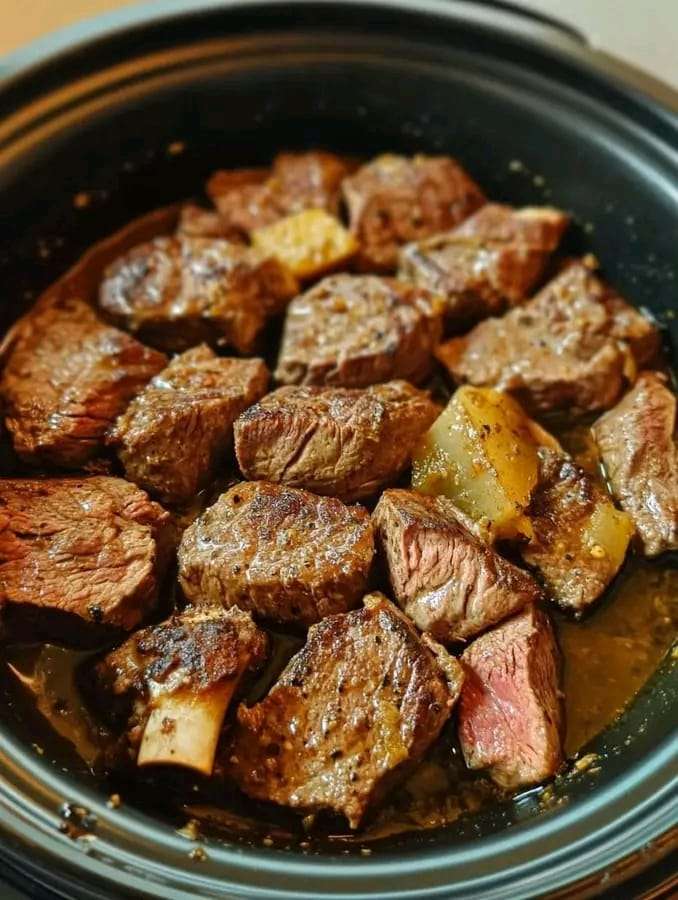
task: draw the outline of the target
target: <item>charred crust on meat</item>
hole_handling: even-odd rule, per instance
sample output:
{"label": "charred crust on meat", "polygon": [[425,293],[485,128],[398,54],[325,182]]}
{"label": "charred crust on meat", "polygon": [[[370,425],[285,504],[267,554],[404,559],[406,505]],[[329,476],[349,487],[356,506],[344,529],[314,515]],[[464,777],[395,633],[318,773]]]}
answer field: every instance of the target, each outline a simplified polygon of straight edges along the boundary
{"label": "charred crust on meat", "polygon": [[397,378],[419,383],[430,374],[433,359],[432,354],[441,336],[442,322],[442,303],[438,297],[425,289],[392,279],[342,274],[328,277],[292,301],[288,307],[275,377],[278,382],[285,384],[297,383],[357,388]]}
{"label": "charred crust on meat", "polygon": [[[169,513],[134,485],[118,477],[94,476],[86,478],[4,479],[0,482],[0,498],[7,515],[7,522],[0,530],[0,575],[6,616],[11,609],[11,630],[22,633],[22,621],[38,623],[37,634],[62,638],[70,629],[74,634],[66,643],[81,643],[79,633],[89,630],[103,638],[102,629],[130,630],[144,619],[156,603],[159,586],[172,549],[174,528]],[[56,557],[61,561],[58,569],[53,568]]]}
{"label": "charred crust on meat", "polygon": [[514,306],[526,299],[541,277],[550,255],[556,248],[569,222],[568,216],[559,210],[547,207],[530,207],[518,210],[505,205],[488,203],[454,229],[406,246],[400,252],[399,275],[404,278],[438,293],[444,298],[446,324],[458,331],[483,318],[501,313],[507,306]]}
{"label": "charred crust on meat", "polygon": [[129,335],[100,321],[88,305],[76,298],[37,307],[16,323],[0,380],[0,392],[6,424],[18,456],[25,462],[64,469],[78,469],[103,451],[107,431],[127,404],[166,363],[165,355],[144,346]]}
{"label": "charred crust on meat", "polygon": [[[439,414],[439,409],[427,394],[402,381],[394,381],[361,389],[354,389],[305,386],[290,386],[277,389],[239,417],[234,428],[236,453],[241,470],[250,479],[259,478],[307,489],[319,494],[336,496],[348,503],[368,497],[397,478],[407,465],[414,445]],[[309,530],[314,529],[314,521],[309,521]]]}
{"label": "charred crust on meat", "polygon": [[266,392],[269,372],[261,359],[219,358],[207,345],[202,344],[179,355],[148,384],[118,419],[108,441],[114,446],[129,478],[167,504],[180,504],[189,501],[208,483],[232,442],[232,426],[238,415]]}
{"label": "charred crust on meat", "polygon": [[[200,696],[220,685],[241,677],[243,671],[256,671],[265,661],[268,651],[268,637],[254,625],[250,615],[237,609],[225,610],[216,607],[199,609],[189,607],[165,621],[142,629],[98,662],[92,670],[93,684],[91,691],[95,699],[109,705],[126,719],[127,735],[131,746],[135,747],[138,743],[159,691],[172,693],[189,691],[194,696]],[[160,724],[160,731],[166,735],[174,731],[176,715],[163,715]]]}
{"label": "charred crust on meat", "polygon": [[107,268],[100,288],[99,305],[104,312],[151,344],[167,351],[183,351],[204,341],[216,346],[230,346],[242,353],[251,353],[270,316],[280,313],[298,290],[297,282],[288,270],[274,257],[268,257],[253,248],[221,239],[182,236],[160,237],[132,249]]}
{"label": "charred crust on meat", "polygon": [[364,269],[389,272],[395,268],[400,245],[449,229],[463,220],[485,202],[484,194],[458,163],[450,157],[417,155],[409,158],[392,154],[383,154],[363,166],[351,177],[344,179],[343,190],[351,228],[361,244],[359,264]]}
{"label": "charred crust on meat", "polygon": [[462,337],[456,337],[440,346],[436,354],[457,383],[490,386],[513,393],[528,410],[536,413],[563,410],[574,416],[606,409],[614,405],[626,386],[629,371],[648,364],[657,356],[660,344],[659,332],[652,323],[584,265],[581,260],[572,260],[523,308],[512,309],[502,317],[487,319]]}
{"label": "charred crust on meat", "polygon": [[[345,814],[352,828],[358,827],[371,805],[418,761],[444,725],[464,680],[459,664],[438,645],[422,642],[413,627],[385,597],[375,594],[365,597],[363,609],[329,617],[310,628],[306,645],[293,657],[265,700],[253,707],[240,706],[228,751],[230,774],[247,794],[304,810],[331,809]],[[271,769],[268,748],[273,742],[281,748]],[[345,703],[336,703],[342,684]],[[377,651],[360,652],[365,643]],[[381,636],[381,646],[373,639]]]}
{"label": "charred crust on meat", "polygon": [[[252,612],[261,619],[299,625],[310,624],[333,612],[345,611],[357,605],[367,587],[374,551],[372,525],[367,511],[358,506],[347,507],[338,498],[317,496],[309,492],[266,482],[244,482],[227,492],[185,531],[179,550],[179,578],[186,596],[196,603],[210,602],[226,606],[237,605]],[[236,505],[231,501],[234,493],[240,499]]]}

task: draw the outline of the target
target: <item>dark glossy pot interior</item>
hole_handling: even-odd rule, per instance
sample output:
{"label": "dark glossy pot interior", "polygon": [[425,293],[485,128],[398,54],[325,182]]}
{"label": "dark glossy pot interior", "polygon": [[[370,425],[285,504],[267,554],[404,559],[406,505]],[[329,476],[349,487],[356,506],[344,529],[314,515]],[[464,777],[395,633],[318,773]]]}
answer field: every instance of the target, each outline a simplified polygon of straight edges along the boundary
{"label": "dark glossy pot interior", "polygon": [[[371,4],[197,4],[190,15],[159,20],[108,35],[28,70],[0,90],[0,326],[3,330],[92,243],[150,209],[196,194],[212,169],[267,161],[278,148],[321,146],[364,156],[380,150],[443,152],[459,157],[492,198],[517,203],[554,203],[576,216],[570,249],[594,251],[611,281],[638,305],[648,308],[675,338],[678,228],[678,126],[672,114],[601,71],[594,57],[572,39],[543,28],[531,31],[463,4]],[[369,858],[206,843],[207,860],[191,863],[188,843],[129,799],[120,810],[108,810],[102,787],[60,747],[42,757],[33,750],[36,723],[9,693],[0,693],[0,831],[6,860],[70,896],[209,896],[213,897],[424,896],[484,897],[532,896],[591,877],[609,879],[616,863],[644,848],[648,862],[669,845],[660,838],[676,820],[674,725],[678,708],[678,675],[668,659],[623,717],[590,746],[605,760],[599,773],[576,776],[561,791],[562,802],[546,812],[529,799],[467,816],[450,828],[401,836],[378,846]],[[64,800],[81,803],[97,815],[96,838],[75,843],[58,832],[58,806]],[[86,191],[88,205],[73,201]]]}

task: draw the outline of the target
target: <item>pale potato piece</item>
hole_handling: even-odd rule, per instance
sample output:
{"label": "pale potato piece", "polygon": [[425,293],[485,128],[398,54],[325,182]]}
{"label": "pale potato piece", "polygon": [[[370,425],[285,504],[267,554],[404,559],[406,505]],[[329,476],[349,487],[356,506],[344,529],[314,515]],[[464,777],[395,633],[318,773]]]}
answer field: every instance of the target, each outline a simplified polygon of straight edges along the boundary
{"label": "pale potato piece", "polygon": [[358,252],[358,243],[351,233],[332,215],[321,209],[308,209],[253,231],[251,237],[254,246],[266,254],[275,256],[299,279],[313,278],[341,266]]}
{"label": "pale potato piece", "polygon": [[531,536],[531,526],[524,513],[538,480],[538,464],[537,449],[540,444],[559,448],[558,442],[527,416],[517,402],[507,395],[492,389],[465,386],[458,389],[443,412],[421,440],[413,455],[412,483],[415,489],[427,494],[443,494],[454,500],[461,510],[477,522],[483,522],[493,537],[511,538],[521,534]]}
{"label": "pale potato piece", "polygon": [[582,535],[582,545],[595,557],[606,557],[614,569],[619,569],[624,561],[629,543],[635,531],[635,527],[631,517],[626,513],[616,508],[608,498],[601,498],[600,502],[596,505]]}

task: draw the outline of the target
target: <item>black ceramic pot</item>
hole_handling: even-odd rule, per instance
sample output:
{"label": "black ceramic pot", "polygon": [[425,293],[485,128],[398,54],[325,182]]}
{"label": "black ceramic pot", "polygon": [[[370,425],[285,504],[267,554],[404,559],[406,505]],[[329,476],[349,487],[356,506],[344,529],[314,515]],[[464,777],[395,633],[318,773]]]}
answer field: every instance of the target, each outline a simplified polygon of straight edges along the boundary
{"label": "black ceramic pot", "polygon": [[[576,34],[508,10],[505,5],[427,0],[345,0],[341,2],[197,2],[138,7],[50,38],[7,62],[12,75],[0,88],[0,325],[4,330],[87,246],[149,209],[195,194],[211,169],[266,160],[279,148],[320,146],[362,154],[383,150],[448,152],[460,158],[493,198],[519,203],[548,201],[574,211],[582,244],[597,255],[612,282],[671,329],[678,304],[678,99],[668,89],[596,53]],[[190,862],[187,843],[165,823],[135,808],[133,796],[117,811],[108,810],[102,788],[80,768],[33,752],[31,724],[8,694],[0,711],[0,847],[4,877],[33,883],[32,891],[68,897],[357,898],[515,898],[554,893],[588,895],[655,861],[669,850],[676,821],[678,753],[675,737],[678,673],[667,662],[619,722],[591,745],[604,759],[599,776],[572,780],[563,804],[543,814],[528,803],[480,813],[448,829],[401,837],[363,857],[208,844],[206,861]],[[98,817],[95,840],[74,842],[58,832],[58,809],[64,799],[82,804]],[[86,191],[91,202],[82,209],[73,199]]]}

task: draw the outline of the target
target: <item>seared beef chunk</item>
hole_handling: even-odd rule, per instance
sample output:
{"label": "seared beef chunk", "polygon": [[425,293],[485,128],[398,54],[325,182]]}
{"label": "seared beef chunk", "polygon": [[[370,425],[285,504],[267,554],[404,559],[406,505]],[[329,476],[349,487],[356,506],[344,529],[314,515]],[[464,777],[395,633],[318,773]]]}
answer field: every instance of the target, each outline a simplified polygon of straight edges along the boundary
{"label": "seared beef chunk", "polygon": [[655,556],[665,551],[678,549],[678,446],[676,432],[676,396],[667,388],[664,376],[655,372],[645,372],[640,374],[634,387],[617,406],[601,417],[593,426],[593,432],[613,492],[626,512],[633,518],[645,556]]}
{"label": "seared beef chunk", "polygon": [[275,158],[270,174],[261,170],[245,170],[216,173],[208,183],[207,189],[225,223],[245,233],[271,224],[284,217],[309,209],[322,209],[334,214],[338,212],[340,185],[349,168],[346,162],[334,154],[318,151],[303,153],[281,153]]}
{"label": "seared beef chunk", "polygon": [[57,304],[46,306],[29,313],[15,325],[10,337],[7,361],[0,382],[0,394],[6,411],[6,424],[18,454],[25,462],[68,468],[79,468],[102,450],[106,433],[130,400],[167,362],[162,354],[147,348],[128,335],[100,322],[90,307],[77,299]]}
{"label": "seared beef chunk", "polygon": [[629,516],[614,508],[607,495],[586,472],[568,457],[547,448],[539,448],[539,483],[528,510],[533,532],[531,541],[520,549],[526,563],[538,571],[546,587],[547,593],[562,606],[577,612],[583,611],[602,594],[622,565],[633,529]]}
{"label": "seared beef chunk", "polygon": [[178,236],[225,239],[237,242],[243,242],[240,233],[226,222],[217,211],[207,209],[191,203],[184,206],[181,210],[177,231]]}
{"label": "seared beef chunk", "polygon": [[429,497],[407,490],[388,490],[383,493],[373,515],[379,547],[386,560],[389,577],[396,600],[419,628],[445,643],[469,638],[539,598],[540,592],[532,577],[506,560],[481,541],[458,521],[454,504],[445,497]]}
{"label": "seared beef chunk", "polygon": [[269,316],[281,312],[297,290],[296,280],[277,259],[265,256],[251,248],[223,240],[185,237],[159,237],[134,248],[107,269],[100,290],[99,301],[102,309],[152,344],[168,350],[183,350],[202,342],[231,346],[241,353],[251,353]]}
{"label": "seared beef chunk", "polygon": [[38,636],[54,635],[69,641],[83,625],[108,626],[129,630],[140,623],[155,603],[172,536],[169,514],[135,486],[119,478],[98,476],[87,478],[65,478],[42,480],[0,480],[0,605],[6,601],[6,615],[22,627],[31,622]]}
{"label": "seared beef chunk", "polygon": [[360,507],[347,507],[336,498],[321,498],[307,492],[263,482],[243,482],[226,492],[185,531],[179,550],[179,578],[185,594],[194,603],[215,603],[250,610],[259,617],[278,622],[311,624],[329,614],[344,611],[357,605],[366,588],[374,550],[373,534],[369,514]]}
{"label": "seared beef chunk", "polygon": [[127,736],[130,752],[139,764],[171,764],[185,766],[209,775],[212,771],[215,753],[224,716],[240,679],[247,670],[257,669],[266,656],[267,638],[254,624],[248,614],[236,608],[205,607],[198,609],[189,608],[164,622],[138,631],[123,644],[104,658],[95,668],[95,693],[100,704],[119,713],[122,708],[127,718]]}
{"label": "seared beef chunk", "polygon": [[466,765],[472,769],[488,769],[493,780],[504,789],[513,790],[543,781],[555,774],[563,760],[561,743],[564,724],[559,683],[559,654],[549,620],[544,613],[533,607],[529,608],[475,640],[462,656],[466,675],[459,705],[459,736]]}
{"label": "seared beef chunk", "polygon": [[[529,207],[517,208],[497,203],[487,203],[450,233],[460,239],[465,239],[472,243],[486,242],[491,249],[495,244],[534,249],[546,254],[552,253],[557,247],[569,223],[568,214],[554,207]],[[516,294],[514,300],[523,299]],[[511,296],[511,291],[507,291],[507,296]]]}
{"label": "seared beef chunk", "polygon": [[426,394],[401,380],[359,390],[291,386],[278,389],[242,414],[234,426],[236,452],[240,468],[247,478],[259,478],[309,489],[319,494],[335,495],[347,502],[373,495],[384,485],[394,481],[408,464],[413,446],[437,417],[439,410]]}
{"label": "seared beef chunk", "polygon": [[191,499],[209,480],[225,449],[231,444],[233,422],[242,411],[266,392],[269,372],[261,359],[218,358],[205,344],[179,355],[146,387],[118,420],[110,440],[119,447],[118,454],[129,478],[167,503],[177,503]]}
{"label": "seared beef chunk", "polygon": [[429,289],[446,299],[446,317],[449,324],[461,324],[500,313],[508,305],[516,305],[525,299],[541,276],[550,255],[557,246],[568,223],[568,217],[557,209],[532,207],[517,210],[500,204],[487,204],[455,229],[406,246],[400,254],[400,273],[403,279]]}
{"label": "seared beef chunk", "polygon": [[461,665],[427,636],[422,639],[401,613],[379,593],[366,596],[364,608],[344,615],[331,616],[310,629],[307,643],[288,665],[266,698],[251,709],[241,704],[228,749],[227,769],[247,795],[307,811],[329,810],[346,815],[351,828],[358,828],[368,811],[423,757],[449,716],[462,685]]}
{"label": "seared beef chunk", "polygon": [[483,193],[459,164],[453,158],[418,155],[411,158],[384,153],[343,181],[343,195],[348,208],[351,228],[361,244],[362,263],[365,268],[391,272],[396,266],[399,246],[450,229],[466,218],[486,202]]}
{"label": "seared beef chunk", "polygon": [[232,170],[217,170],[209,179],[206,185],[206,192],[215,204],[217,212],[225,226],[233,229],[245,238],[249,230],[268,223],[268,217],[259,209],[264,205],[261,201],[265,195],[261,188],[270,176],[270,170],[266,168],[257,168],[247,169],[241,168]]}
{"label": "seared beef chunk", "polygon": [[583,262],[573,261],[532,300],[522,307],[511,310],[502,317],[481,322],[466,336],[453,339],[440,347],[438,355],[457,381],[499,388],[514,393],[529,410],[541,412],[560,408],[575,413],[608,408],[615,403],[623,389],[626,376],[648,361],[658,351],[659,335],[652,323],[630,306],[610,287],[597,278]]}
{"label": "seared beef chunk", "polygon": [[275,378],[282,383],[324,384],[348,387],[361,387],[395,378],[402,378],[417,383],[425,379],[431,371],[432,355],[441,336],[441,301],[427,291],[394,280],[370,276],[335,275],[325,278],[310,290],[294,299],[288,308]]}

